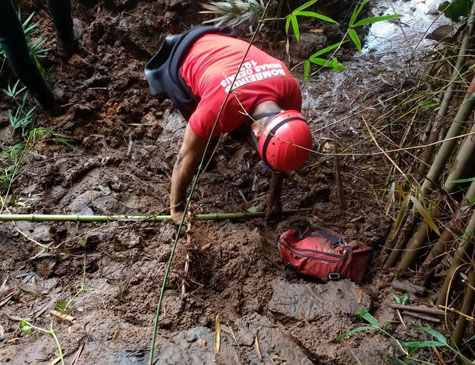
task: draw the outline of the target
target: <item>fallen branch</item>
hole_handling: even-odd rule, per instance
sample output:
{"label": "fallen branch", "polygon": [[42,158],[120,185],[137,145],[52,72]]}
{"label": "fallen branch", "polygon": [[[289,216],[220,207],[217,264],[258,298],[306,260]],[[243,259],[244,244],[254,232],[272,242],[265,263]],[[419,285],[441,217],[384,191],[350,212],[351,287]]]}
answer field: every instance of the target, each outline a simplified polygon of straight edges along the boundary
{"label": "fallen branch", "polygon": [[444,315],[444,311],[439,309],[421,306],[412,306],[395,304],[391,304],[390,307],[394,309],[410,311],[411,312],[423,313],[427,314],[438,315]]}
{"label": "fallen branch", "polygon": [[[88,216],[82,215],[61,215],[39,214],[0,214],[0,221],[31,221],[35,222],[54,221],[90,222],[135,221],[154,222],[172,220],[171,215],[143,216],[121,215],[108,215],[104,216],[100,215],[92,215]],[[244,212],[239,213],[214,213],[196,214],[196,220],[218,220],[241,219],[249,219],[265,217],[265,212],[256,212],[252,213]],[[299,213],[312,211],[312,209],[304,208],[306,209],[286,210],[281,213],[284,215],[290,215]]]}
{"label": "fallen branch", "polygon": [[438,323],[442,322],[441,321],[440,319],[427,315],[426,315],[416,312],[405,310],[404,311],[403,309],[402,314],[408,315],[413,317],[422,319],[433,322]]}

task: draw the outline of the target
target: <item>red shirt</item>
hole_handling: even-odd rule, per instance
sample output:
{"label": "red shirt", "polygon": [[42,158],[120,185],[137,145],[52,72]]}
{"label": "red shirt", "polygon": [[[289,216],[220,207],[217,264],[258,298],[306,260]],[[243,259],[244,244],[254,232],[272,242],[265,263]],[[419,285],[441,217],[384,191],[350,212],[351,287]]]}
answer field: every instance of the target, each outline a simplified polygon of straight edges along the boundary
{"label": "red shirt", "polygon": [[[207,34],[197,40],[187,55],[180,69],[181,75],[194,94],[200,98],[200,102],[189,120],[190,127],[196,135],[202,138],[208,138],[235,74],[249,45],[247,42],[230,37],[214,34]],[[233,90],[228,100],[215,130],[216,135],[233,131],[247,119],[240,104],[237,99],[251,116],[258,104],[270,100],[275,102],[282,108],[286,110],[290,109],[300,111],[301,107],[301,96],[298,83],[283,63],[252,45],[234,85]]]}

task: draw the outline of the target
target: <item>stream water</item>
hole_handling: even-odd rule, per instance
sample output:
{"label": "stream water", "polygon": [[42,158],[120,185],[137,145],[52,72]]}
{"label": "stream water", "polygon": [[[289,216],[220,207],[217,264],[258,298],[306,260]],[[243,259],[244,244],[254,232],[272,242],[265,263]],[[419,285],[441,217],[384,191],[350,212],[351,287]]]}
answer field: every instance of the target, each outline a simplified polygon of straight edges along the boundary
{"label": "stream water", "polygon": [[[450,20],[436,10],[443,0],[417,0],[403,1],[381,0],[375,2],[372,11],[375,16],[398,14],[402,16],[396,20],[379,22],[371,25],[361,53],[356,53],[353,59],[344,63],[348,70],[338,73],[331,70],[324,70],[302,88],[303,106],[303,112],[307,115],[313,115],[315,120],[319,125],[316,137],[321,140],[336,138],[334,134],[347,133],[353,133],[356,137],[360,137],[358,131],[361,121],[354,116],[356,111],[361,110],[361,101],[365,99],[369,91],[380,87],[382,95],[385,91],[390,91],[394,84],[403,78],[395,76],[413,77],[418,67],[407,67],[410,62],[425,54],[438,45],[437,41],[425,37],[442,25],[452,24]],[[331,132],[328,131],[328,126],[336,125]],[[417,66],[417,63],[412,63],[411,66]]]}
{"label": "stream water", "polygon": [[422,0],[400,1],[383,0],[375,2],[373,13],[377,16],[382,15],[399,14],[402,16],[396,21],[389,21],[374,23],[370,29],[361,54],[375,54],[393,58],[395,53],[404,60],[412,56],[414,52],[423,50],[434,45],[434,41],[425,38],[425,36],[435,30],[438,26],[450,24],[450,20],[436,10],[442,1],[440,0]]}

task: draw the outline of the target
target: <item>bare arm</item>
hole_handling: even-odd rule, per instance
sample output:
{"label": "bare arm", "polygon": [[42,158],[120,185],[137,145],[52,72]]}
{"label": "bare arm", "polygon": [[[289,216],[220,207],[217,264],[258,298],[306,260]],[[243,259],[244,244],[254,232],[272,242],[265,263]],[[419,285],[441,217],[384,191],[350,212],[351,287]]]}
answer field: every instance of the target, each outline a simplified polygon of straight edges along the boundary
{"label": "bare arm", "polygon": [[266,218],[267,220],[271,219],[275,219],[279,217],[282,210],[281,195],[282,190],[282,186],[285,175],[284,173],[272,173],[272,179],[271,179],[269,191],[265,206],[266,206]]}
{"label": "bare arm", "polygon": [[186,191],[192,180],[204,151],[207,142],[208,141],[197,136],[192,130],[189,125],[187,125],[183,142],[177,157],[172,174],[171,185],[170,210],[171,210],[172,217],[175,222],[180,220],[182,215],[186,198]]}

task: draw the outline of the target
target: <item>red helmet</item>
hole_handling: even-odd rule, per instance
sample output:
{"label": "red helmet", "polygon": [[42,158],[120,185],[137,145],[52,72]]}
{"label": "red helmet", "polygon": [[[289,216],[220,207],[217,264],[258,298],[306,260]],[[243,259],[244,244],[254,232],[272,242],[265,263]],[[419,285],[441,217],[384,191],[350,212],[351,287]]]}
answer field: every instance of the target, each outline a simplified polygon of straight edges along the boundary
{"label": "red helmet", "polygon": [[312,147],[312,136],[307,124],[300,113],[294,110],[287,110],[279,113],[270,118],[266,123],[259,136],[258,151],[261,158],[265,162],[274,170],[285,172],[289,172],[298,168],[302,165],[309,155]]}

